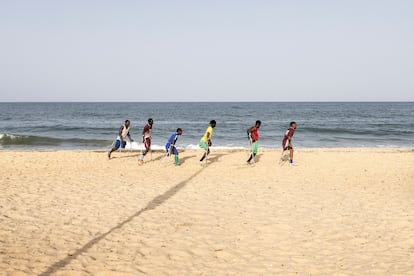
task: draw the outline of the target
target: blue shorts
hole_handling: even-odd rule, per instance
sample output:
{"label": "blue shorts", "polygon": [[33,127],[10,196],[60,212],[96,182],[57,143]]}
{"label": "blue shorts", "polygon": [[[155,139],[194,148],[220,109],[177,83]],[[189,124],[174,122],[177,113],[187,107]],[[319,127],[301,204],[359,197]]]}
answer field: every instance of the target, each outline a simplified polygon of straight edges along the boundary
{"label": "blue shorts", "polygon": [[[173,146],[172,151],[172,152],[174,155],[178,155],[178,151],[175,146]],[[166,151],[168,154],[170,146],[170,145],[167,144],[166,147]]]}
{"label": "blue shorts", "polygon": [[119,149],[121,147],[123,150],[126,146],[126,141],[121,142],[121,140],[116,140],[116,142],[114,148]]}

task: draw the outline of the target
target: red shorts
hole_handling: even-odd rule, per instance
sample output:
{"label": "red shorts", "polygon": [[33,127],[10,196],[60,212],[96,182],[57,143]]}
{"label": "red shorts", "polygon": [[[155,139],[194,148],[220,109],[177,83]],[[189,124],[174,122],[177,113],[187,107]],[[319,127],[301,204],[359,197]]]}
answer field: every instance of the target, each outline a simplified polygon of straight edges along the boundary
{"label": "red shorts", "polygon": [[151,145],[151,138],[147,137],[149,138],[145,138],[145,140],[144,144],[146,149],[150,149]]}

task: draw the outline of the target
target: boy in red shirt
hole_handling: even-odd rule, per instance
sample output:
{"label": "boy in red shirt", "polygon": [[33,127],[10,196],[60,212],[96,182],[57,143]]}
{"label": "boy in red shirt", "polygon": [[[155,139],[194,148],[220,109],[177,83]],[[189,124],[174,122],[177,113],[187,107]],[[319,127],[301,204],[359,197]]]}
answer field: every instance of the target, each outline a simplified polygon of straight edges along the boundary
{"label": "boy in red shirt", "polygon": [[247,162],[249,165],[252,158],[254,163],[254,158],[257,154],[258,150],[259,130],[259,129],[261,125],[261,121],[259,120],[257,120],[254,126],[250,127],[247,131],[248,136],[252,147],[252,152]]}
{"label": "boy in red shirt", "polygon": [[293,163],[293,152],[294,152],[293,148],[292,141],[291,141],[295,131],[296,127],[297,127],[296,122],[291,122],[290,124],[290,128],[286,131],[284,137],[282,141],[282,145],[283,151],[289,150],[290,152],[290,157],[289,162],[292,167]]}
{"label": "boy in red shirt", "polygon": [[144,163],[144,159],[145,155],[149,152],[151,147],[152,131],[153,119],[149,117],[148,122],[145,126],[142,132],[142,141],[145,147],[145,151],[143,152],[139,158],[139,163],[142,165]]}

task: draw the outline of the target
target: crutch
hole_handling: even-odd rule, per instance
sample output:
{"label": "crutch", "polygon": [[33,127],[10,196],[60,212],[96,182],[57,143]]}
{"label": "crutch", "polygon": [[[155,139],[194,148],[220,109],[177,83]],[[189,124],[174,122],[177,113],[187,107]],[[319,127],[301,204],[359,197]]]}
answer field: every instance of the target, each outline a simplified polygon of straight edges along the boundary
{"label": "crutch", "polygon": [[170,145],[170,146],[164,155],[161,159],[159,164],[161,165],[159,166],[163,165],[165,159],[169,157],[170,156],[171,148],[172,145]]}
{"label": "crutch", "polygon": [[254,145],[253,140],[250,134],[249,135],[249,140],[251,151],[251,153],[253,164],[255,164],[255,160],[254,149]]}
{"label": "crutch", "polygon": [[152,137],[150,137],[150,159],[152,162]]}
{"label": "crutch", "polygon": [[205,166],[207,166],[207,161],[209,149],[209,145],[208,140],[206,144],[205,155]]}
{"label": "crutch", "polygon": [[289,151],[288,147],[289,143],[289,139],[287,139],[285,145],[283,146],[281,155],[279,163],[281,164],[285,161],[288,161],[286,160],[285,159],[285,152]]}

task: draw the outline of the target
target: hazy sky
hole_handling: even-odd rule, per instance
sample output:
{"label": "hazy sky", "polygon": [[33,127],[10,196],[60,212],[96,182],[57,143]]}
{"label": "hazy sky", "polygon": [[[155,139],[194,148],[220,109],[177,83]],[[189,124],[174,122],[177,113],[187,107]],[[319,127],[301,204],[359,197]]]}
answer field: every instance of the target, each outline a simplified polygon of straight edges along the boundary
{"label": "hazy sky", "polygon": [[414,101],[414,0],[364,1],[287,1],[204,1],[200,0],[186,1],[80,1],[2,0],[0,4],[0,101]]}

